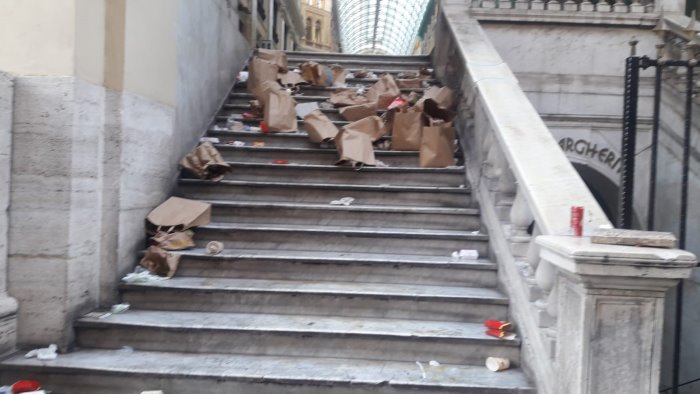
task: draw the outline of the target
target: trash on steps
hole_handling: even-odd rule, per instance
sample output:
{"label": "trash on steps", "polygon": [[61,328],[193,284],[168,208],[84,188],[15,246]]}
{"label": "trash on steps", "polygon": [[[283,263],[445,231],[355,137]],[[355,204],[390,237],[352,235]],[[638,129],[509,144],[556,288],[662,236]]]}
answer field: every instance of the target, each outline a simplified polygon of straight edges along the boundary
{"label": "trash on steps", "polygon": [[371,116],[376,115],[377,111],[377,107],[376,103],[367,103],[363,104],[346,106],[339,109],[339,114],[346,120],[351,122],[355,121]]}
{"label": "trash on steps", "polygon": [[338,200],[334,200],[329,203],[332,205],[342,205],[347,206],[351,205],[354,201],[355,199],[352,197],[344,197]]}
{"label": "trash on steps", "polygon": [[323,113],[319,110],[315,110],[305,115],[304,120],[304,127],[307,132],[309,139],[312,143],[326,143],[334,141],[339,131],[339,130],[331,120]]}
{"label": "trash on steps", "polygon": [[242,71],[238,73],[237,79],[238,81],[243,82],[247,82],[249,76],[249,72],[247,71]]}
{"label": "trash on steps", "polygon": [[254,147],[263,147],[265,146],[265,142],[263,141],[254,141],[253,144]]}
{"label": "trash on steps", "polygon": [[235,147],[243,147],[246,145],[244,141],[234,140],[235,141],[231,141],[227,142],[227,145],[231,145]]}
{"label": "trash on steps", "polygon": [[361,105],[370,102],[366,96],[354,89],[340,89],[342,90],[337,90],[331,93],[330,97],[327,101],[334,106],[339,107]]}
{"label": "trash on steps", "polygon": [[301,73],[302,78],[307,82],[313,85],[318,86],[331,86],[333,83],[333,71],[329,68],[316,62],[308,61],[300,65]]}
{"label": "trash on steps", "polygon": [[368,76],[369,72],[366,68],[362,68],[362,69],[354,71],[353,73],[353,77],[356,78],[360,79],[365,78]]}
{"label": "trash on steps", "polygon": [[515,340],[518,336],[514,333],[504,331],[502,330],[490,329],[485,332],[488,335],[498,338],[506,340]]}
{"label": "trash on steps", "polygon": [[155,234],[151,239],[152,244],[168,251],[183,250],[193,248],[195,245],[193,241],[194,232],[190,230],[178,231],[170,232],[160,231]]}
{"label": "trash on steps", "polygon": [[231,169],[230,165],[226,162],[216,148],[209,142],[205,142],[193,150],[180,161],[183,168],[197,176],[201,179],[209,179],[215,181],[220,181]]}
{"label": "trash on steps", "polygon": [[200,144],[201,143],[207,143],[218,144],[220,143],[220,139],[215,137],[203,137],[199,139]]}
{"label": "trash on steps", "polygon": [[490,371],[497,372],[511,368],[510,367],[510,360],[506,358],[498,357],[487,357],[485,364]]}
{"label": "trash on steps", "polygon": [[333,109],[334,107],[334,105],[332,103],[328,102],[322,102],[318,104],[321,109]]}
{"label": "trash on steps", "polygon": [[[25,358],[31,358],[35,357],[40,360],[44,360],[46,361],[51,360],[55,360],[57,357],[57,344],[52,344],[45,348],[40,348],[32,350],[25,354]],[[37,386],[34,390],[36,390],[41,386]]]}
{"label": "trash on steps", "polygon": [[419,161],[420,167],[439,168],[454,165],[455,131],[454,127],[439,126],[433,126],[423,127],[419,152]]}
{"label": "trash on steps", "polygon": [[138,272],[129,273],[122,278],[122,281],[129,284],[136,283],[145,283],[155,281],[162,281],[168,278],[161,277],[153,274],[141,267],[137,267]]}
{"label": "trash on steps", "polygon": [[297,115],[300,119],[304,119],[307,115],[320,108],[318,102],[310,102],[306,103],[300,103],[295,106],[295,111]]}
{"label": "trash on steps", "polygon": [[336,165],[347,164],[360,168],[365,165],[376,165],[373,146],[372,145],[372,139],[368,134],[351,129],[349,130],[344,127],[336,137],[336,148],[340,159],[335,163]]}
{"label": "trash on steps", "polygon": [[224,244],[222,242],[218,241],[210,241],[206,246],[207,253],[210,255],[216,255],[222,252],[224,248]]}
{"label": "trash on steps", "polygon": [[41,382],[34,380],[20,380],[16,382],[11,386],[11,393],[15,394],[20,393],[25,393],[36,392],[41,389]]}
{"label": "trash on steps", "polygon": [[463,250],[456,251],[452,253],[452,258],[456,260],[474,260],[478,259],[479,255],[478,250],[470,249],[461,249]]}
{"label": "trash on steps", "polygon": [[112,306],[109,312],[103,314],[98,317],[99,319],[103,319],[108,317],[114,314],[118,314],[123,313],[129,310],[130,306],[130,304],[126,303],[121,303],[123,304],[118,304],[112,305]]}
{"label": "trash on steps", "polygon": [[385,133],[384,125],[382,119],[378,116],[370,116],[348,124],[342,127],[342,129],[347,132],[354,132],[363,133],[369,136],[372,142],[376,141],[383,137]]}
{"label": "trash on steps", "polygon": [[139,394],[164,394],[164,391],[160,390],[149,390],[145,391],[143,391]]}
{"label": "trash on steps", "polygon": [[484,326],[490,329],[502,330],[507,331],[512,330],[512,323],[506,321],[496,320],[487,320],[484,322]]}
{"label": "trash on steps", "polygon": [[416,361],[416,363],[419,368],[421,372],[422,378],[424,381],[427,377],[427,375],[425,370],[422,364],[418,361]]}
{"label": "trash on steps", "polygon": [[285,159],[275,159],[277,160],[273,160],[273,162],[274,164],[283,165],[289,164],[289,161]]}
{"label": "trash on steps", "polygon": [[155,235],[159,231],[165,229],[169,232],[176,231],[183,231],[190,228],[210,223],[211,219],[211,204],[177,197],[171,197],[149,213],[146,220],[147,233]]}
{"label": "trash on steps", "polygon": [[[387,73],[382,75],[379,79],[373,86],[369,88],[366,95],[368,100],[371,102],[378,102],[381,95],[397,97],[401,95],[401,92],[392,75]],[[382,107],[378,105],[378,108],[382,108]],[[389,103],[391,103],[392,99]]]}
{"label": "trash on steps", "polygon": [[140,262],[140,265],[147,269],[151,272],[159,276],[170,278],[174,276],[178,266],[181,255],[170,253],[163,249],[156,246],[150,246],[147,250],[145,255]]}
{"label": "trash on steps", "polygon": [[433,367],[439,367],[441,365],[438,361],[432,360],[430,362],[429,360],[429,365]]}
{"label": "trash on steps", "polygon": [[397,151],[415,151],[420,149],[422,134],[422,112],[408,111],[404,109],[395,113],[392,125],[392,140],[391,149]]}

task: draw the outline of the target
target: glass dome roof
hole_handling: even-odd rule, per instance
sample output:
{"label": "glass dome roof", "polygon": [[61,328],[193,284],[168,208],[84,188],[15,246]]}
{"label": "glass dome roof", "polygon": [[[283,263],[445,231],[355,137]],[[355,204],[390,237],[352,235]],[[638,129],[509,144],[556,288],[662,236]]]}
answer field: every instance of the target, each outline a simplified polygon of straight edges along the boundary
{"label": "glass dome roof", "polygon": [[425,12],[428,0],[337,0],[338,20],[343,52],[347,53],[370,54],[382,54],[401,55],[410,54],[420,23]]}

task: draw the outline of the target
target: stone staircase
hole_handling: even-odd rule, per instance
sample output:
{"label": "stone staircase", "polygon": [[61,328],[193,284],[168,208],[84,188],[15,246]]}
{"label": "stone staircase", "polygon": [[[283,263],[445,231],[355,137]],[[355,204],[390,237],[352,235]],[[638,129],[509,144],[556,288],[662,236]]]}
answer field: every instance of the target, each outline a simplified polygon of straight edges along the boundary
{"label": "stone staircase", "polygon": [[[488,237],[480,226],[479,210],[470,193],[463,168],[431,169],[418,167],[418,152],[377,151],[377,158],[390,167],[354,169],[334,166],[336,149],[309,143],[304,132],[271,134],[209,130],[208,135],[222,140],[217,146],[234,171],[219,183],[182,178],[176,194],[213,203],[212,223],[196,230],[197,249],[185,251],[176,277],[171,280],[121,285],[122,300],[131,304],[130,311],[101,319],[102,312],[93,312],[75,322],[76,350],[50,362],[24,359],[20,353],[1,363],[3,382],[19,378],[39,378],[53,393],[131,393],[159,389],[171,393],[535,393],[534,389],[519,366],[520,343],[488,337],[482,324],[485,319],[507,319],[508,299],[497,287],[497,266],[488,260]],[[289,53],[290,67],[310,58],[325,63],[339,63],[349,70],[365,67],[376,72],[414,71],[429,63],[429,58]],[[247,111],[249,96],[242,84],[236,87],[216,118],[221,124],[229,114]],[[515,368],[494,374],[483,366],[487,356],[510,357]],[[330,95],[331,88],[304,87],[298,101],[323,101]],[[478,249],[482,260],[452,261],[450,254],[457,249]],[[208,256],[202,248],[209,240],[221,240],[227,248],[221,255]],[[347,196],[355,198],[353,205],[339,207],[328,202]],[[336,110],[323,110],[337,125],[343,124]],[[374,80],[352,79],[347,83],[371,85]],[[243,148],[225,144],[234,140],[247,142]],[[276,159],[287,159],[290,165],[271,164]],[[253,141],[264,141],[264,147],[252,147]],[[439,361],[441,366],[429,366],[430,359]],[[260,119],[245,120],[256,126]]]}

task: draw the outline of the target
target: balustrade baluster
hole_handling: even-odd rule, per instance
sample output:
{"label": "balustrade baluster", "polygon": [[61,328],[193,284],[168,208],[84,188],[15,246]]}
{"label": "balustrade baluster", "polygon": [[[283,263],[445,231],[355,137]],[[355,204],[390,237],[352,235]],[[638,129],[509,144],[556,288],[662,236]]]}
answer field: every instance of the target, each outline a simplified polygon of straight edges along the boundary
{"label": "balustrade baluster", "polygon": [[550,0],[547,4],[547,10],[552,11],[561,11],[562,9],[562,3],[558,0]]}
{"label": "balustrade baluster", "polygon": [[609,3],[605,0],[599,0],[597,4],[596,5],[596,10],[599,12],[609,12],[611,11],[611,7]]}

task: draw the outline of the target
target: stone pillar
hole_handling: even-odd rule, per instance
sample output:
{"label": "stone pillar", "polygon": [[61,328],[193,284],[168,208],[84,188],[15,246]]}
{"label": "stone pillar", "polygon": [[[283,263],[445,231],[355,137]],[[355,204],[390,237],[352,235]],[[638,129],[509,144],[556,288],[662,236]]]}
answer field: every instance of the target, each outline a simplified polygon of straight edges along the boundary
{"label": "stone pillar", "polygon": [[249,43],[252,48],[257,48],[258,44],[257,40],[258,20],[258,12],[257,7],[258,1],[265,1],[263,0],[250,0],[250,23],[248,35]]}
{"label": "stone pillar", "polygon": [[11,170],[11,136],[13,116],[13,98],[14,94],[13,79],[9,74],[0,72],[0,355],[13,351],[16,343],[17,303],[15,299],[8,296],[7,289],[8,230],[9,224],[8,216]]}
{"label": "stone pillar", "polygon": [[557,380],[554,385],[556,393],[579,394],[612,393],[621,394],[658,394],[659,384],[664,299],[666,291],[677,284],[679,280],[688,277],[697,260],[693,254],[680,250],[610,245],[592,244],[589,237],[539,236],[536,241],[541,247],[540,257],[559,269],[558,298],[559,308],[556,350]]}

